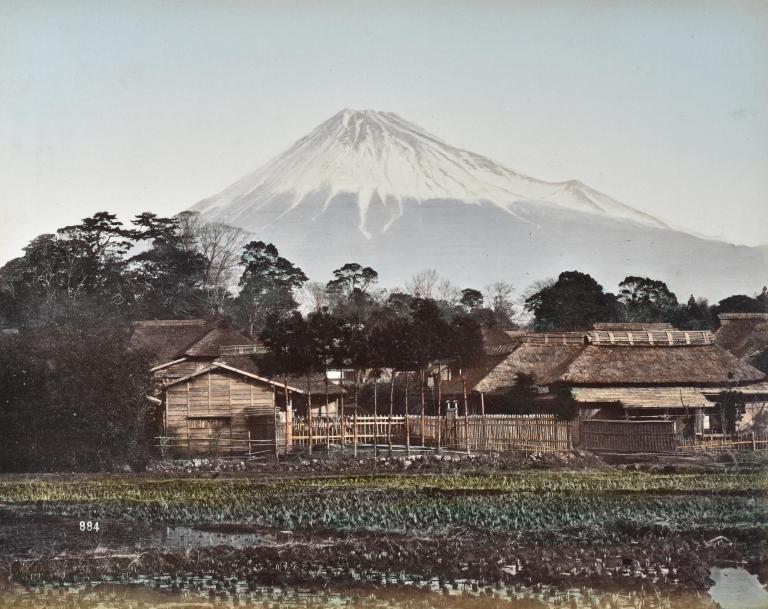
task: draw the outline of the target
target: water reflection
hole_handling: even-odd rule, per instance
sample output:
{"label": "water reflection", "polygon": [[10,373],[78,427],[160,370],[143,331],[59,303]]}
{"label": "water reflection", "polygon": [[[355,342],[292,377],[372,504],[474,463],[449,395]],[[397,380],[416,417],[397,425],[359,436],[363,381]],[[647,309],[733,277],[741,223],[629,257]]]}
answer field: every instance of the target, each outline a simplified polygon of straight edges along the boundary
{"label": "water reflection", "polygon": [[760,583],[757,577],[740,568],[731,568],[721,569],[713,566],[710,570],[710,578],[716,583],[709,591],[710,596],[724,609],[768,609],[768,592]]}
{"label": "water reflection", "polygon": [[425,587],[404,586],[368,587],[341,590],[270,587],[248,590],[239,582],[210,578],[192,579],[182,588],[166,586],[160,578],[151,585],[84,584],[80,585],[6,586],[0,593],[0,609],[21,608],[70,609],[217,609],[247,607],[255,609],[318,609],[322,607],[345,607],[357,609],[572,609],[713,609],[717,607],[708,595],[693,593],[663,594],[650,589],[627,592],[609,592],[586,588],[572,588],[509,586],[480,587],[474,582],[456,582],[450,586],[442,586],[438,580],[425,582]]}

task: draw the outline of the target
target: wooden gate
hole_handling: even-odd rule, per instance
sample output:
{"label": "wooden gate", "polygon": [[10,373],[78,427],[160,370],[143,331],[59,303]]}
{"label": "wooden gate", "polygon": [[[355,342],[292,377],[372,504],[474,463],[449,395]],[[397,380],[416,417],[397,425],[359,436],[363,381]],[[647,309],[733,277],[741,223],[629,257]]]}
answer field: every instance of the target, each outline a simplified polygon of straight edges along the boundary
{"label": "wooden gate", "polygon": [[581,447],[587,450],[598,452],[603,451],[626,453],[646,453],[675,452],[677,445],[674,421],[582,420],[580,424],[580,437]]}

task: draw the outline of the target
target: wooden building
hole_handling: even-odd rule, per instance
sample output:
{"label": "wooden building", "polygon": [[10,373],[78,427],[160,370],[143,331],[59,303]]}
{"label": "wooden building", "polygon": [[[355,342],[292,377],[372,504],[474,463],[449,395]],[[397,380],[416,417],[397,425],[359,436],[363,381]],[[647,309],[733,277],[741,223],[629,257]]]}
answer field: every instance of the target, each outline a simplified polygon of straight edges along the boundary
{"label": "wooden building", "polygon": [[721,324],[715,334],[715,343],[732,353],[749,364],[755,365],[760,354],[768,350],[768,313],[722,313],[718,316]]}
{"label": "wooden building", "polygon": [[717,398],[724,389],[755,389],[755,395],[765,383],[766,375],[716,344],[715,336],[709,331],[679,331],[666,324],[596,324],[593,330],[581,332],[531,333],[524,335],[519,345],[494,366],[469,372],[471,400],[488,403],[489,398],[509,391],[523,375],[530,377],[539,391],[542,404],[553,397],[556,389],[568,387],[580,408],[580,419],[635,420],[674,419],[678,432],[690,435],[716,431],[719,425],[716,409]]}
{"label": "wooden building", "polygon": [[265,352],[264,346],[242,334],[225,322],[209,322],[202,320],[153,320],[135,322],[132,342],[134,347],[150,356],[155,383],[152,401],[158,405],[160,434],[169,447],[192,453],[245,453],[261,449],[274,451],[277,441],[286,449],[290,444],[290,426],[295,412],[305,415],[309,396],[317,406],[313,409],[315,416],[333,412],[343,389],[333,382],[328,384],[329,405],[325,404],[326,388],[324,379],[314,374],[309,379],[292,377],[269,378],[260,372],[260,358]]}

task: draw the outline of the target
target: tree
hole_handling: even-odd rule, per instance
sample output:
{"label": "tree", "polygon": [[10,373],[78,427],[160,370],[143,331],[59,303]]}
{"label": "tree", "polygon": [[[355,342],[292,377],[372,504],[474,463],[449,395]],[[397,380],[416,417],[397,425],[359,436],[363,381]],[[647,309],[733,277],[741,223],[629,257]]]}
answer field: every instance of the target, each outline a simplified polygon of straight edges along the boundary
{"label": "tree", "polygon": [[678,302],[675,294],[670,291],[664,282],[646,277],[627,276],[619,285],[618,299],[624,304],[628,321],[636,322],[657,322],[668,321],[676,312]]}
{"label": "tree", "polygon": [[617,315],[616,296],[604,292],[602,286],[589,275],[576,271],[562,272],[556,282],[534,293],[525,300],[525,309],[534,315],[534,329],[545,331],[550,330],[566,331],[590,329],[595,322],[616,320]]}
{"label": "tree", "polygon": [[239,228],[220,223],[206,223],[197,225],[192,229],[196,251],[205,258],[205,266],[203,274],[203,290],[211,314],[220,315],[224,312],[229,296],[229,287],[233,283],[232,277],[240,262],[249,233]]}
{"label": "tree", "polygon": [[506,329],[511,329],[516,327],[514,322],[515,310],[512,298],[515,289],[507,282],[500,281],[485,287],[485,300],[491,308],[496,324]]}
{"label": "tree", "polygon": [[720,301],[716,306],[711,308],[715,316],[721,313],[761,313],[768,312],[768,302],[761,295],[755,298],[744,295],[736,295],[730,296]]}
{"label": "tree", "polygon": [[461,290],[461,296],[459,303],[466,311],[470,312],[476,309],[482,308],[483,304],[483,296],[481,292],[475,289],[469,288]]}
{"label": "tree", "polygon": [[728,390],[720,393],[717,404],[722,426],[722,430],[724,434],[734,434],[745,412],[745,407],[743,395],[736,390]]}
{"label": "tree", "polygon": [[406,282],[405,291],[418,298],[433,298],[435,290],[440,281],[439,275],[435,269],[427,269],[414,274],[410,281]]}
{"label": "tree", "polygon": [[326,286],[328,293],[338,297],[343,297],[348,298],[358,292],[365,292],[378,281],[378,273],[370,267],[363,267],[357,263],[348,263],[333,271],[334,279],[330,280]]}
{"label": "tree", "polygon": [[268,317],[280,319],[296,309],[298,305],[293,295],[308,279],[301,269],[288,260],[280,256],[276,247],[272,244],[267,244],[262,241],[252,241],[245,246],[241,259],[243,271],[239,281],[240,291],[235,303],[239,317],[251,335],[257,335],[264,327]]}
{"label": "tree", "polygon": [[210,311],[204,292],[206,258],[197,251],[182,227],[180,217],[162,218],[150,213],[136,215],[133,221],[132,238],[137,241],[151,241],[151,247],[129,258],[126,265],[130,288],[129,302],[134,318],[191,318],[209,315]]}
{"label": "tree", "polygon": [[0,406],[0,470],[103,470],[127,463],[140,468],[145,462],[150,451],[153,408],[146,396],[150,390],[149,361],[130,347],[130,324],[112,308],[92,299],[83,298],[59,311],[53,323],[43,328],[22,328],[17,336],[0,337],[0,386],[4,387]]}

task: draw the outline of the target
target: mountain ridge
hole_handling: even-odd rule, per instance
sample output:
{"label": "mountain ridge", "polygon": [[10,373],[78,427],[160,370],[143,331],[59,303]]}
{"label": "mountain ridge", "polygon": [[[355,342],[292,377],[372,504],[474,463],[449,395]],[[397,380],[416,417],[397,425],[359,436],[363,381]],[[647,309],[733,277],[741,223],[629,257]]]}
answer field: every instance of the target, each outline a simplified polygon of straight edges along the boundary
{"label": "mountain ridge", "polygon": [[700,237],[674,228],[648,214],[625,205],[578,180],[550,182],[526,176],[475,153],[459,149],[393,113],[343,110],[331,117],[279,155],[215,195],[190,208],[201,213],[204,220],[231,224],[254,232],[261,239],[272,241],[311,276],[321,280],[346,261],[355,260],[374,266],[390,285],[402,284],[415,272],[430,267],[462,285],[477,287],[503,279],[521,283],[558,275],[559,271],[576,268],[594,274],[609,286],[634,273],[663,279],[679,292],[722,297],[764,281],[768,252]]}

